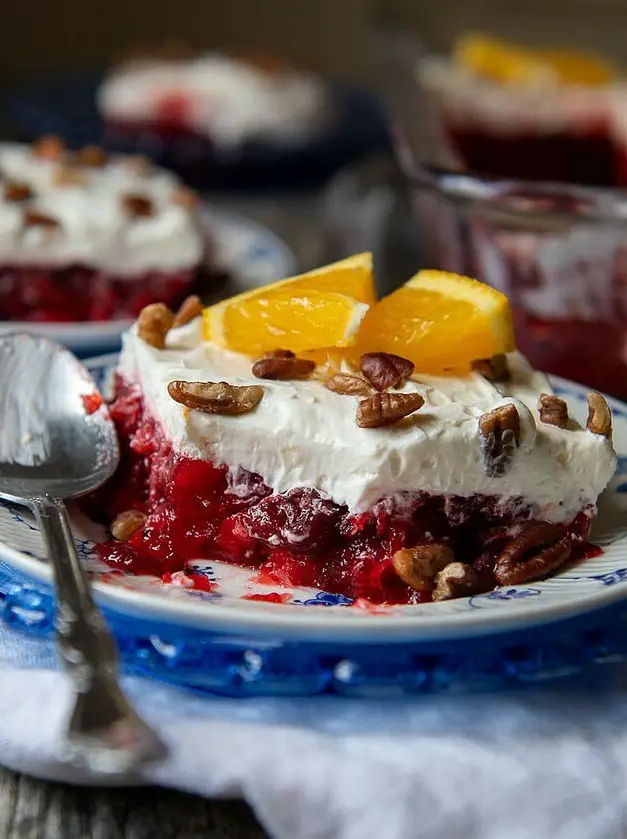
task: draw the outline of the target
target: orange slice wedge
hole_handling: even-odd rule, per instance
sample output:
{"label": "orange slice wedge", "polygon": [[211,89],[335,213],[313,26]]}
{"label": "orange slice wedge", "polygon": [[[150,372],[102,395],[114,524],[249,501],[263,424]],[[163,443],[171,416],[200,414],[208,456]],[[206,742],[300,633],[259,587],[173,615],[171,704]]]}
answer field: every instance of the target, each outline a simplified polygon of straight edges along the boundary
{"label": "orange slice wedge", "polygon": [[455,62],[477,74],[491,78],[506,84],[526,84],[556,81],[587,86],[603,85],[611,82],[616,74],[613,67],[595,56],[583,53],[543,49],[533,50],[515,46],[505,41],[479,34],[468,34],[459,39],[453,48],[453,58]]}
{"label": "orange slice wedge", "polygon": [[241,301],[236,299],[213,307],[208,311],[210,338],[215,344],[243,354],[254,355],[280,348],[298,353],[321,347],[341,347],[349,344],[369,307],[344,294],[314,291],[286,291],[269,293]]}
{"label": "orange slice wedge", "polygon": [[511,310],[505,295],[479,281],[459,275],[432,270],[420,272],[403,286],[373,306],[365,316],[355,340],[358,352],[375,351],[391,352],[410,359],[415,363],[417,372],[437,374],[467,372],[473,360],[512,351],[515,345]]}
{"label": "orange slice wedge", "polygon": [[223,347],[249,355],[279,348],[300,352],[322,348],[342,347],[349,344],[369,306],[376,298],[372,273],[372,255],[366,252],[319,269],[232,297],[203,311],[204,337]]}

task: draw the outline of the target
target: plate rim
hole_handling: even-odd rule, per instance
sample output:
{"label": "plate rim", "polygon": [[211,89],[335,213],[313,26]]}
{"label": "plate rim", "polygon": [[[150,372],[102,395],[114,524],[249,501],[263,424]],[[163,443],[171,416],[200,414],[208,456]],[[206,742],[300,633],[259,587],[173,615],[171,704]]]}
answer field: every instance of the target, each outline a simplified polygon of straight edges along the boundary
{"label": "plate rim", "polygon": [[[234,607],[215,608],[210,601],[198,600],[180,601],[166,598],[155,593],[94,581],[95,597],[106,607],[131,617],[151,619],[190,628],[222,633],[236,631],[262,637],[268,635],[313,641],[324,640],[343,641],[360,644],[434,641],[445,639],[454,640],[513,632],[554,623],[590,614],[627,598],[627,581],[562,600],[549,602],[530,597],[512,609],[489,610],[473,609],[440,615],[396,615],[392,612],[381,617],[360,613],[355,608],[349,619],[337,616],[332,609],[324,608],[325,619],[312,621],[305,609],[288,609],[282,604],[247,601],[245,610]],[[48,564],[0,542],[0,560],[16,571],[48,587],[52,587],[52,573]],[[109,353],[84,360],[89,371],[114,367],[119,353]],[[580,394],[588,390],[585,386],[557,376],[550,376],[552,384]],[[622,413],[627,414],[627,404],[608,396],[608,403]]]}

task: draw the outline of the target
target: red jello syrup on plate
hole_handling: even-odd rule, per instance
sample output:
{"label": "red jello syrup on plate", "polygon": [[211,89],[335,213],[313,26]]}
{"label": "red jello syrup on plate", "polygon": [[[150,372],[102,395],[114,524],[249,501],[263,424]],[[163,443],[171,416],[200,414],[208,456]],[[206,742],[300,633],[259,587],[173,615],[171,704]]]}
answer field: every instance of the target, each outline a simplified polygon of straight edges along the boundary
{"label": "red jello syrup on plate", "polygon": [[[126,542],[104,542],[96,547],[101,558],[114,568],[127,573],[162,576],[182,571],[192,559],[220,560],[257,569],[255,581],[269,586],[312,587],[377,604],[417,603],[426,598],[402,582],[393,568],[392,558],[397,550],[424,541],[443,541],[451,545],[458,559],[475,563],[487,590],[495,585],[491,567],[511,534],[511,527],[533,518],[533,511],[516,498],[506,508],[498,498],[482,497],[433,496],[423,492],[403,493],[381,500],[369,510],[355,515],[310,487],[298,487],[280,494],[273,493],[259,475],[174,454],[160,427],[144,407],[139,390],[118,378],[111,413],[119,432],[121,447],[121,466],[111,481],[83,502],[90,515],[108,520],[124,510],[135,509],[148,513],[145,525]],[[591,517],[582,513],[568,531],[578,543],[587,538]]]}

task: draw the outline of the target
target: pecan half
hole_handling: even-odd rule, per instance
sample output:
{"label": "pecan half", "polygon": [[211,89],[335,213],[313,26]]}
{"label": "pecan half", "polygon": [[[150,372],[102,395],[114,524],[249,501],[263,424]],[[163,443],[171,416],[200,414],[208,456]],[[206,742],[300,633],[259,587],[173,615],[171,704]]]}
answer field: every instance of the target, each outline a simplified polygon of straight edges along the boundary
{"label": "pecan half", "polygon": [[179,327],[185,325],[197,317],[202,314],[203,307],[200,298],[196,295],[190,295],[182,302],[174,318],[172,327]]}
{"label": "pecan half", "polygon": [[326,387],[333,392],[343,395],[352,395],[371,396],[374,392],[373,388],[362,378],[358,376],[347,374],[339,373],[331,376],[324,382]]}
{"label": "pecan half", "polygon": [[147,516],[143,513],[137,510],[131,509],[118,515],[112,523],[110,528],[113,538],[118,541],[128,541],[145,523]]}
{"label": "pecan half", "polygon": [[472,365],[472,370],[492,382],[505,382],[510,380],[510,372],[507,358],[505,354],[497,354],[489,358],[473,360]]}
{"label": "pecan half", "polygon": [[188,382],[179,380],[168,383],[168,393],[173,399],[189,408],[207,413],[230,415],[236,415],[248,413],[256,407],[263,397],[264,392],[262,386],[234,386],[224,382]]}
{"label": "pecan half", "polygon": [[543,522],[535,522],[524,526],[520,532],[510,541],[497,557],[493,574],[500,585],[514,585],[543,577],[563,564],[572,554],[572,544],[562,528],[552,524]]}
{"label": "pecan half", "polygon": [[28,200],[32,198],[34,193],[30,186],[26,183],[9,181],[4,184],[3,193],[4,200],[11,202],[20,202]]}
{"label": "pecan half", "polygon": [[51,229],[60,227],[60,221],[51,216],[34,210],[27,210],[23,216],[23,222],[25,227],[42,227]]}
{"label": "pecan half", "polygon": [[511,403],[494,409],[479,418],[479,429],[483,440],[484,458],[487,474],[491,477],[497,477],[504,474],[518,446],[520,437],[520,418],[516,407]]}
{"label": "pecan half", "polygon": [[154,215],[154,205],[151,199],[141,195],[128,193],[122,196],[122,201],[123,209],[130,215],[137,217],[149,217]]}
{"label": "pecan half", "polygon": [[106,162],[107,157],[103,148],[97,145],[88,145],[77,151],[75,156],[76,162],[82,165],[92,167],[102,167]]}
{"label": "pecan half", "polygon": [[418,545],[410,548],[401,549],[394,554],[392,562],[398,576],[408,585],[417,590],[431,590],[434,586],[434,577],[443,569],[454,561],[454,555],[452,550],[448,545],[435,543]]}
{"label": "pecan half", "polygon": [[419,409],[424,403],[424,399],[420,393],[377,393],[361,401],[357,405],[356,420],[359,426],[365,428],[373,428],[393,424]]}
{"label": "pecan half", "polygon": [[309,378],[315,369],[315,362],[311,360],[301,359],[291,356],[283,355],[279,356],[275,355],[268,355],[254,362],[252,369],[253,374],[256,378],[275,380],[286,380],[305,379]]}
{"label": "pecan half", "polygon": [[57,161],[63,157],[65,149],[65,145],[63,141],[60,137],[52,135],[42,137],[32,145],[32,152],[39,158],[48,160]]}
{"label": "pecan half", "polygon": [[479,590],[479,579],[472,566],[459,562],[451,562],[435,576],[435,587],[432,593],[432,601],[442,601],[471,595]]}
{"label": "pecan half", "polygon": [[567,403],[562,399],[552,394],[542,393],[539,398],[538,405],[541,422],[553,425],[563,429],[567,428],[568,422],[568,410]]}
{"label": "pecan half", "polygon": [[126,155],[120,158],[120,160],[128,171],[136,175],[145,175],[151,170],[151,162],[146,156],[140,155]]}
{"label": "pecan half", "polygon": [[365,378],[377,391],[384,391],[390,388],[399,388],[407,381],[414,372],[415,366],[411,361],[397,355],[383,352],[373,352],[362,355],[360,362],[360,371]]}
{"label": "pecan half", "polygon": [[143,341],[152,346],[159,349],[164,349],[166,336],[174,321],[174,315],[170,309],[163,303],[154,303],[144,307],[141,311],[138,320],[138,332],[139,336]]}
{"label": "pecan half", "polygon": [[198,203],[198,197],[196,193],[187,187],[179,187],[174,192],[172,196],[172,202],[187,209],[192,209],[196,207]]}
{"label": "pecan half", "polygon": [[587,429],[593,433],[604,436],[610,440],[612,437],[612,417],[610,408],[607,402],[603,396],[597,392],[593,392],[588,395],[588,400],[589,410],[587,422]]}
{"label": "pecan half", "polygon": [[86,180],[85,173],[77,169],[70,166],[58,166],[53,173],[51,180],[54,185],[63,186],[75,186],[83,184]]}

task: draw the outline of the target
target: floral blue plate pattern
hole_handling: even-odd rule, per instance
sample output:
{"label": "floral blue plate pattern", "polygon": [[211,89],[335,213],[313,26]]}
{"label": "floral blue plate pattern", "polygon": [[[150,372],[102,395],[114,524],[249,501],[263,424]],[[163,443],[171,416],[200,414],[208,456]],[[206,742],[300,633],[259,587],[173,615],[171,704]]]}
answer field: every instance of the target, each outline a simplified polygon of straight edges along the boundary
{"label": "floral blue plate pattern", "polygon": [[[102,530],[73,510],[72,518],[79,553],[91,573],[98,599],[115,632],[127,668],[189,687],[238,695],[305,695],[331,691],[355,697],[499,687],[508,684],[539,681],[575,674],[591,665],[627,658],[627,454],[627,407],[611,399],[615,422],[615,442],[620,456],[617,474],[601,501],[592,541],[603,548],[603,555],[581,561],[547,581],[501,589],[474,597],[433,604],[363,608],[349,598],[315,590],[262,585],[254,580],[254,572],[217,562],[198,561],[193,568],[198,585],[188,588],[189,579],[175,575],[168,585],[154,578],[112,575],[93,555],[93,543],[104,537]],[[5,504],[0,512],[0,618],[17,630],[39,634],[51,633],[54,611],[50,574],[36,524],[23,509]],[[557,391],[568,400],[572,414],[581,418],[586,414],[586,389],[567,381],[554,380]],[[92,373],[105,392],[116,358],[109,356],[87,362]]]}

